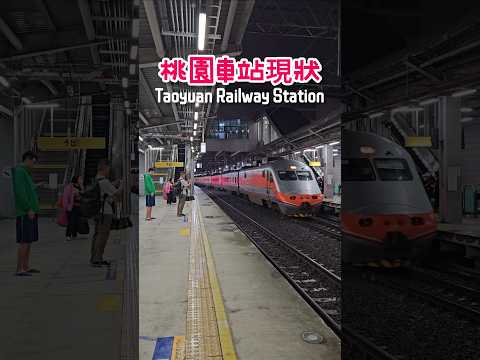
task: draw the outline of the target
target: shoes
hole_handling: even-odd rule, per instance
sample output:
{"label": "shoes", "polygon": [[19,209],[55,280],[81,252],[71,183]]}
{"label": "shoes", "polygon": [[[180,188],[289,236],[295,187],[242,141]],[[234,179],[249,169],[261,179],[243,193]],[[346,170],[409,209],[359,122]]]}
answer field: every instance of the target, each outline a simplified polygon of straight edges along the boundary
{"label": "shoes", "polygon": [[14,276],[23,277],[24,277],[32,276],[32,274],[28,272],[22,271],[24,272],[18,272],[14,273]]}
{"label": "shoes", "polygon": [[177,217],[182,217],[186,216],[186,215],[182,213],[183,214],[177,214]]}
{"label": "shoes", "polygon": [[31,268],[25,272],[32,274],[36,273],[40,273],[40,270],[32,268]]}

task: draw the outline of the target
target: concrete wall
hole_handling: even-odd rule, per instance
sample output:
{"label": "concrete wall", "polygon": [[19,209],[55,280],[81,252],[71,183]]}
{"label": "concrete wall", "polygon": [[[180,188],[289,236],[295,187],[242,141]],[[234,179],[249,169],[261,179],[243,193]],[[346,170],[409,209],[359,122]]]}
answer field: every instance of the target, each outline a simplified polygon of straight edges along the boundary
{"label": "concrete wall", "polygon": [[0,218],[9,218],[15,216],[15,211],[12,185],[11,178],[6,178],[3,174],[3,169],[7,167],[13,167],[13,157],[14,159],[13,150],[14,146],[13,139],[13,119],[0,118],[0,170],[2,170],[2,174],[0,176]]}

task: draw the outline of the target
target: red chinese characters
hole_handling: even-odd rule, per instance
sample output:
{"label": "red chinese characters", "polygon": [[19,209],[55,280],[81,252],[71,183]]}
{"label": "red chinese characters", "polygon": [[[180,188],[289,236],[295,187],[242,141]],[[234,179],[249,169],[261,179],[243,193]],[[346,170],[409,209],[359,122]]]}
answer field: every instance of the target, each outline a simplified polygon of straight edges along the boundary
{"label": "red chinese characters", "polygon": [[251,61],[247,59],[242,59],[238,61],[234,58],[227,56],[222,56],[217,58],[213,55],[189,55],[187,60],[180,58],[171,59],[167,58],[162,59],[158,66],[159,70],[158,75],[165,82],[184,82],[192,86],[211,86],[217,84],[227,85],[236,82],[264,83],[271,82],[273,86],[282,85],[287,86],[297,83],[305,83],[312,81],[319,83],[322,79],[321,72],[322,66],[318,59],[312,58],[268,57],[263,60],[259,58],[255,58]]}
{"label": "red chinese characters", "polygon": [[189,65],[189,70],[188,85],[213,85],[216,83],[215,72],[215,55],[191,55],[188,57]]}
{"label": "red chinese characters", "polygon": [[186,63],[184,59],[180,58],[168,59],[170,58],[163,58],[161,62],[159,62],[158,66],[159,70],[158,74],[162,81],[167,82],[171,81],[172,82],[186,82]]}

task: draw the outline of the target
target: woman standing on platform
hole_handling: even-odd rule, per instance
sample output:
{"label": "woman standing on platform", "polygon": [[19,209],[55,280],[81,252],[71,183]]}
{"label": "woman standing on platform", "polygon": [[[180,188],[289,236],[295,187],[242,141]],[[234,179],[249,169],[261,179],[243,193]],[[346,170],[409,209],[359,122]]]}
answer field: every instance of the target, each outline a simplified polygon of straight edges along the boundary
{"label": "woman standing on platform", "polygon": [[155,193],[156,191],[154,183],[152,177],[154,170],[153,168],[149,168],[148,172],[144,174],[145,195],[146,201],[146,221],[149,221],[155,218],[152,217],[152,209],[155,205]]}
{"label": "woman standing on platform", "polygon": [[166,201],[167,201],[167,205],[168,205],[172,204],[173,186],[171,179],[168,179],[165,183],[163,189],[163,196]]}
{"label": "woman standing on platform", "polygon": [[68,222],[66,232],[66,240],[69,241],[77,237],[78,229],[80,221],[80,206],[81,194],[83,190],[83,182],[82,177],[78,176],[73,176],[70,183],[65,188],[63,196],[63,205],[65,210],[67,214]]}

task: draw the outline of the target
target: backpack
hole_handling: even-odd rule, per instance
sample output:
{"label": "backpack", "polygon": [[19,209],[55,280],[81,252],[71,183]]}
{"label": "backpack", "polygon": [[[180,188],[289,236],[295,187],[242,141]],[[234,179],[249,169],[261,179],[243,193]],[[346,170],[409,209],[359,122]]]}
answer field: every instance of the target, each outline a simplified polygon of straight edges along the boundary
{"label": "backpack", "polygon": [[103,216],[103,206],[105,201],[106,195],[102,201],[100,185],[98,181],[95,181],[95,183],[86,189],[82,194],[80,202],[80,208],[81,216],[85,218],[94,218],[102,214]]}
{"label": "backpack", "polygon": [[175,183],[174,190],[177,196],[181,194],[182,193],[183,187],[181,181],[177,181],[179,182]]}

